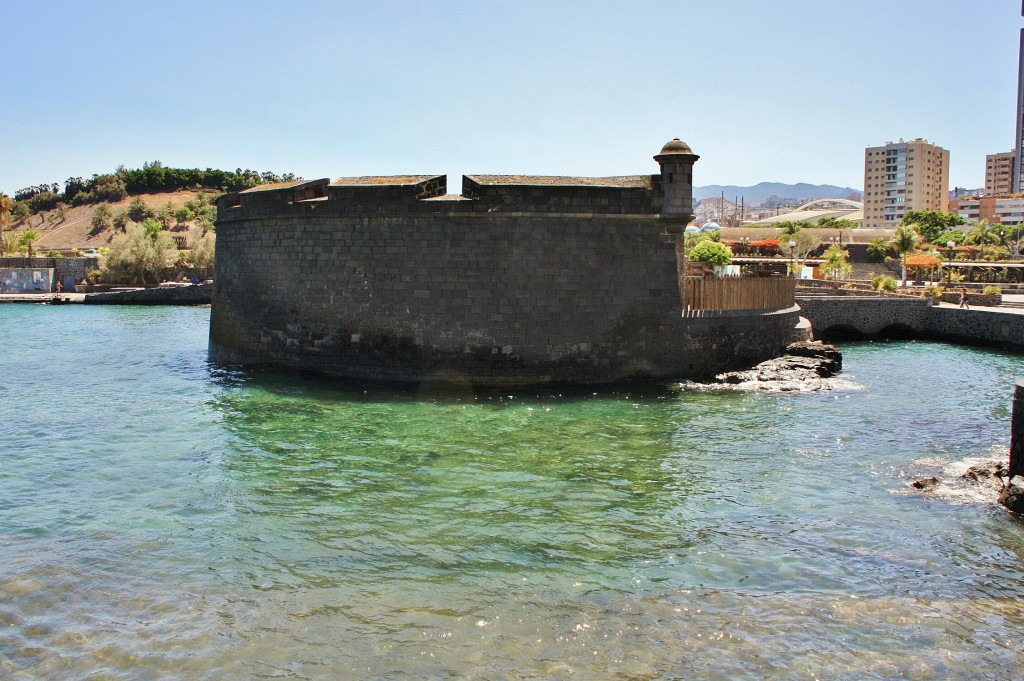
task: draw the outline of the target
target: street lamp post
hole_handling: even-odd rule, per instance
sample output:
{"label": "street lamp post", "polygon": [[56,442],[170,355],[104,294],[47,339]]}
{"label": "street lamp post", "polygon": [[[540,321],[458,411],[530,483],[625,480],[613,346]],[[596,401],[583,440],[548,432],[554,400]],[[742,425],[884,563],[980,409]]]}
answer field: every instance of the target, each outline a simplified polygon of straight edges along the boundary
{"label": "street lamp post", "polygon": [[796,241],[790,240],[788,244],[791,255],[791,266],[790,270],[792,276],[796,277],[795,262],[795,253]]}
{"label": "street lamp post", "polygon": [[955,241],[947,241],[946,245],[948,249],[948,262],[949,262],[947,270],[947,286],[951,284],[951,274],[952,268],[953,252],[955,245]]}

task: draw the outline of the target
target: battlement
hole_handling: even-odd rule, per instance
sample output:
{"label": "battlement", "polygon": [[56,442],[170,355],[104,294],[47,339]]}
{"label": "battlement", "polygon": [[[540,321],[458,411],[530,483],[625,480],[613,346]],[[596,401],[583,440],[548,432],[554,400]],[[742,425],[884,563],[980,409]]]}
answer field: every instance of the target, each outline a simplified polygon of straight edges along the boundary
{"label": "battlement", "polygon": [[536,215],[657,215],[660,211],[663,197],[661,175],[624,176],[595,178],[551,176],[489,175],[463,176],[461,195],[447,195],[447,178],[442,175],[405,175],[342,178],[332,181],[325,179],[260,186],[245,191],[227,194],[218,200],[218,221],[225,223],[256,217],[315,215],[326,216],[397,216],[450,214],[463,215],[525,214]]}

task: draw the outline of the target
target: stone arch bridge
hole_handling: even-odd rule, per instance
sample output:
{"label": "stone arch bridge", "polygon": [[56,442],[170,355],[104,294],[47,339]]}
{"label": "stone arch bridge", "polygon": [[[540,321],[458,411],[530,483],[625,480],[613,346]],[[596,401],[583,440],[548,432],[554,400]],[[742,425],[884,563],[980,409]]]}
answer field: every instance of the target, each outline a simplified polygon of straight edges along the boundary
{"label": "stone arch bridge", "polygon": [[802,315],[810,321],[815,339],[841,338],[850,339],[881,338],[914,338],[942,340],[972,345],[996,347],[1020,352],[1024,350],[1024,314],[992,308],[976,308],[964,311],[954,306],[934,306],[929,299],[900,296],[847,296],[797,295],[797,302],[803,310]]}
{"label": "stone arch bridge", "polygon": [[798,296],[797,301],[803,310],[803,314],[811,323],[816,338],[829,337],[862,338],[889,337],[915,337],[927,334],[929,313],[933,306],[925,299],[920,298],[885,296],[824,296],[820,295]]}

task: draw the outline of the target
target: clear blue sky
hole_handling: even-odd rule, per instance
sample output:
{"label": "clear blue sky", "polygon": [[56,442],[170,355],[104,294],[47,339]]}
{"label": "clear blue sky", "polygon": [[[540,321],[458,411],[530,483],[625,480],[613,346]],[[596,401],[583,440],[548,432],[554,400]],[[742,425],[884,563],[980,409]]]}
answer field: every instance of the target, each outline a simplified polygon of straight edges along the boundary
{"label": "clear blue sky", "polygon": [[0,190],[11,193],[24,186],[111,171],[120,163],[134,168],[157,158],[168,166],[267,169],[311,178],[382,174],[557,174],[597,176],[656,172],[652,157],[666,140],[679,136],[702,156],[695,169],[695,184],[752,184],[762,181],[828,183],[861,188],[864,147],[921,136],[951,151],[951,186],[982,186],[984,155],[1013,147],[1020,9],[1018,0],[681,0],[305,1],[107,2],[2,0],[0,58],[5,88],[0,113]]}

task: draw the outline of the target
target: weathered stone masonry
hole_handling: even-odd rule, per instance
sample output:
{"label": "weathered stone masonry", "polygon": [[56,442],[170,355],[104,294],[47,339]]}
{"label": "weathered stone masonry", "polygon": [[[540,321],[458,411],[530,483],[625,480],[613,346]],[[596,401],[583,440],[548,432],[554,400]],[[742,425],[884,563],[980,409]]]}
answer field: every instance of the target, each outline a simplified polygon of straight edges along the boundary
{"label": "weathered stone masonry", "polygon": [[699,376],[755,363],[779,354],[793,336],[797,309],[759,311],[685,323],[681,316],[675,242],[666,230],[690,215],[662,215],[666,176],[676,205],[689,206],[690,177],[676,166],[663,175],[609,178],[549,178],[506,176],[464,177],[463,196],[446,197],[444,177],[355,178],[328,183],[327,179],[224,196],[218,207],[218,245],[211,326],[211,356],[218,360],[300,367],[335,376],[417,382],[431,379],[500,385],[554,382],[597,383],[632,379]]}

